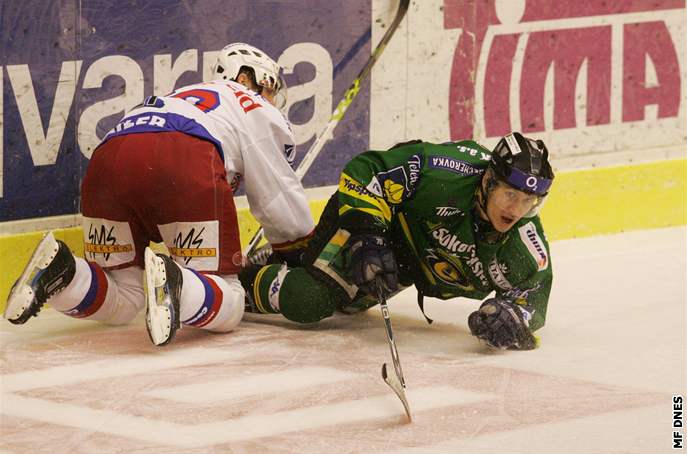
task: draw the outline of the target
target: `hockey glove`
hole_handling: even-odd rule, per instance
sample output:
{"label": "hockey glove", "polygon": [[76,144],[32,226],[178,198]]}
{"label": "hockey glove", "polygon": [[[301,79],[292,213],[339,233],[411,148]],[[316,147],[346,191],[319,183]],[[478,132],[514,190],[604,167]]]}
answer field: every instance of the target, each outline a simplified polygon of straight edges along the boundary
{"label": "hockey glove", "polygon": [[286,250],[287,251],[279,250],[275,250],[274,255],[275,263],[286,263],[290,267],[298,267],[303,266],[303,258],[305,254],[305,248],[298,248],[300,249]]}
{"label": "hockey glove", "polygon": [[468,324],[472,334],[478,338],[483,340],[491,347],[499,349],[507,349],[530,350],[536,348],[537,344],[536,340],[529,329],[529,320],[531,316],[531,307],[518,305],[512,301],[498,298],[492,298],[483,302],[478,311],[471,313],[468,319]]}
{"label": "hockey glove", "polygon": [[380,275],[383,286],[382,290],[385,294],[390,294],[398,290],[399,283],[397,263],[394,254],[385,237],[378,235],[367,234],[352,237],[350,241],[350,254],[349,269],[353,283],[366,294],[375,294],[376,285],[375,280],[376,276]]}

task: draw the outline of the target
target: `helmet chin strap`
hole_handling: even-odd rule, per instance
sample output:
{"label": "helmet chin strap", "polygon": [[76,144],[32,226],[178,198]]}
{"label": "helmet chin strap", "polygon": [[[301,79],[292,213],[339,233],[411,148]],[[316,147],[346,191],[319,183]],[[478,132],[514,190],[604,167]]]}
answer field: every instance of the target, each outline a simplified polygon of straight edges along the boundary
{"label": "helmet chin strap", "polygon": [[489,194],[492,192],[497,183],[497,179],[492,175],[490,170],[487,170],[487,173],[482,178],[487,178],[486,183],[486,191],[484,188],[484,182],[480,180],[480,183],[478,187],[479,195],[477,198],[477,203],[479,208],[488,222],[491,224],[491,220],[488,215],[487,206]]}
{"label": "helmet chin strap", "polygon": [[479,191],[477,197],[477,214],[480,219],[476,219],[476,225],[487,224],[494,232],[486,232],[482,229],[478,228],[476,233],[485,241],[489,243],[494,243],[500,240],[503,236],[503,234],[495,229],[487,211],[488,198],[490,193],[492,192],[497,183],[497,179],[492,175],[486,175],[482,178],[487,178],[485,191],[483,182],[480,182],[477,191]]}

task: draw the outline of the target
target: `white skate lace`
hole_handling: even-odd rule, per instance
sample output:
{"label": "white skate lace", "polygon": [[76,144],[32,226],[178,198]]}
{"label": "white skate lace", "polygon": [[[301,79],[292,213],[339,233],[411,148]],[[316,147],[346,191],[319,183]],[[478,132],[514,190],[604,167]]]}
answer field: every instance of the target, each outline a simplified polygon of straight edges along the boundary
{"label": "white skate lace", "polygon": [[247,260],[248,260],[249,264],[254,265],[262,265],[262,266],[266,265],[268,260],[272,254],[272,248],[270,244],[266,244],[258,249],[248,256]]}

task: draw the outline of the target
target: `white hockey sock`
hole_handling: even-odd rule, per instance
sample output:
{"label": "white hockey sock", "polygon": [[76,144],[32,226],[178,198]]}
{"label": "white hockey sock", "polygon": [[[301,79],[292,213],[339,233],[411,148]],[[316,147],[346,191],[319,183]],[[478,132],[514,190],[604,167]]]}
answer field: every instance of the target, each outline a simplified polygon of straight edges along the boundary
{"label": "white hockey sock", "polygon": [[201,273],[182,267],[183,283],[180,306],[180,317],[183,324],[214,331],[226,332],[232,330],[239,322],[243,314],[244,306],[244,292],[236,276],[227,276],[223,277]]}
{"label": "white hockey sock", "polygon": [[80,318],[88,317],[94,314],[103,304],[108,291],[109,283],[107,276],[100,266],[94,263],[88,262],[80,257],[75,257],[76,270],[74,277],[68,286],[49,300],[48,304],[55,309],[68,315],[73,317]]}

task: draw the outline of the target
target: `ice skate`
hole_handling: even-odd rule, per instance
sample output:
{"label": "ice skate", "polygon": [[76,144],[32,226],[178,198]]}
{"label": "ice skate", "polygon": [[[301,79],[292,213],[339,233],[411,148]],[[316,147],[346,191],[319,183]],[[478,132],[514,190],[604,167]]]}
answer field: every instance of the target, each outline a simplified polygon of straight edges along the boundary
{"label": "ice skate", "polygon": [[181,271],[171,258],[162,254],[157,255],[150,248],[146,248],[145,255],[144,288],[146,303],[146,325],[151,341],[158,346],[166,345],[172,340],[176,332],[180,327],[179,308],[182,284],[182,276]]}
{"label": "ice skate", "polygon": [[19,278],[11,289],[4,315],[7,320],[14,324],[24,324],[31,316],[36,316],[46,301],[66,287],[73,279],[76,267],[74,257],[65,243],[55,239],[53,233],[49,232],[44,237],[34,251],[31,258]]}
{"label": "ice skate", "polygon": [[238,274],[239,279],[246,290],[245,297],[245,304],[244,313],[261,313],[258,309],[253,297],[253,288],[257,275],[264,265],[262,264],[250,264],[250,261],[249,264],[241,269]]}
{"label": "ice skate", "polygon": [[254,265],[264,266],[270,263],[274,253],[271,244],[267,243],[257,248],[252,252],[248,254],[247,259],[248,265]]}

